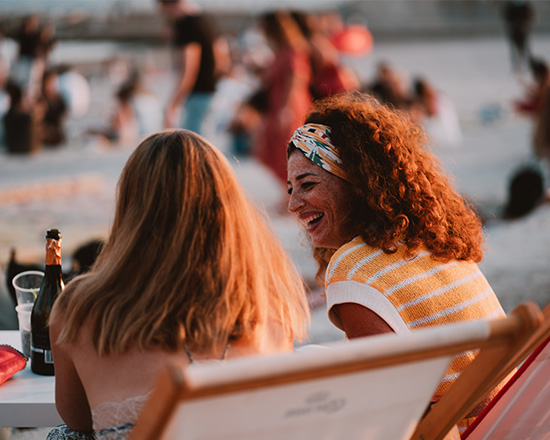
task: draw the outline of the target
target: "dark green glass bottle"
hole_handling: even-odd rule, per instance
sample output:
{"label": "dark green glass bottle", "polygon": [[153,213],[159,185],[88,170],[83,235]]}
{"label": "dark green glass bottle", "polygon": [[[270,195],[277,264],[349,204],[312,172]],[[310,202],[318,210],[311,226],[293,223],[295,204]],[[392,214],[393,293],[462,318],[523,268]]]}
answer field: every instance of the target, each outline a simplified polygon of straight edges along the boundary
{"label": "dark green glass bottle", "polygon": [[52,356],[48,324],[50,312],[55,300],[64,287],[62,276],[61,263],[61,235],[58,229],[52,229],[47,231],[46,238],[46,260],[45,273],[41,287],[33,308],[31,316],[31,368],[34,373],[42,375],[54,375],[54,366]]}

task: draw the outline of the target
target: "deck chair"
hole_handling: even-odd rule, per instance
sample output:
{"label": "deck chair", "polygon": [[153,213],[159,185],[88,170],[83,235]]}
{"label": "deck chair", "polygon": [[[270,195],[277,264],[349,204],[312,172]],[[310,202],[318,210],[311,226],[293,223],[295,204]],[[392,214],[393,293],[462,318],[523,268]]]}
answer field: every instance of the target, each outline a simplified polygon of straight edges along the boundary
{"label": "deck chair", "polygon": [[440,439],[447,426],[457,419],[458,413],[462,417],[478,404],[492,390],[506,378],[510,378],[475,421],[462,435],[462,439],[474,440],[487,439],[499,440],[508,439],[550,439],[550,304],[541,312],[541,322],[527,338],[519,338],[513,342],[515,348],[508,350],[503,346],[481,352],[447,392],[420,423],[411,439]]}
{"label": "deck chair", "polygon": [[[308,440],[409,439],[427,407],[453,356],[463,351],[472,349],[491,350],[503,346],[512,351],[531,334],[541,322],[540,311],[534,304],[525,304],[507,318],[491,321],[478,321],[417,330],[405,335],[388,334],[332,344],[326,348],[312,349],[301,352],[239,358],[219,362],[186,367],[172,366],[161,377],[130,436],[131,440],[173,439],[190,440]],[[453,412],[451,427],[440,429],[445,435],[456,422]]]}
{"label": "deck chair", "polygon": [[525,347],[526,352],[536,347],[503,389],[498,393],[470,427],[462,434],[462,439],[475,440],[480,440],[550,439],[550,304],[543,311],[545,322]]}

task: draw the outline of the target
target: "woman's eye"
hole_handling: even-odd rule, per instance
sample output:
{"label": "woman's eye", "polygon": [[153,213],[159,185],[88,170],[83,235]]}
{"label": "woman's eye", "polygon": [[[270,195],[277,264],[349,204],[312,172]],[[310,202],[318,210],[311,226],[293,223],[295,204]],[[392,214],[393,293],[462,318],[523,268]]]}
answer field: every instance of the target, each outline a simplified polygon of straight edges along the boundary
{"label": "woman's eye", "polygon": [[292,188],[289,187],[287,190],[287,192],[290,196],[292,193]]}
{"label": "woman's eye", "polygon": [[313,187],[315,184],[315,182],[305,182],[302,185],[302,187],[303,189],[307,189]]}

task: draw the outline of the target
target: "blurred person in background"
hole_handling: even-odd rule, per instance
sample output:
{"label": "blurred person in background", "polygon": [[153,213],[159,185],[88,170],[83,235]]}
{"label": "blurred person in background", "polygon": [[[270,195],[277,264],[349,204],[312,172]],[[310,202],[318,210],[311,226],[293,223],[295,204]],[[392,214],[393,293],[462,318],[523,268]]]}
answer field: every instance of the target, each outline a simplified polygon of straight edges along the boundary
{"label": "blurred person in background", "polygon": [[59,89],[59,73],[54,69],[49,69],[44,72],[42,80],[41,94],[37,100],[37,105],[43,107],[43,117],[41,122],[42,142],[45,147],[57,147],[65,142],[66,136],[64,124],[68,116],[68,107],[64,98]]}
{"label": "blurred person in background", "polygon": [[16,82],[8,79],[5,88],[9,97],[10,105],[2,120],[4,131],[4,140],[8,154],[28,154],[36,152],[41,149],[41,139],[40,120],[42,119],[43,113],[40,106],[36,107],[30,106],[28,100],[25,98],[23,88]]}
{"label": "blurred person in background", "polygon": [[512,66],[514,72],[521,72],[527,65],[531,55],[529,38],[532,26],[536,18],[536,13],[530,1],[524,0],[508,0],[503,3],[503,14],[507,36],[510,46]]}
{"label": "blurred person in background", "polygon": [[550,189],[550,77],[547,63],[540,59],[540,69],[544,74],[546,79],[544,83],[540,88],[540,98],[538,104],[538,110],[535,119],[533,138],[533,147],[535,156],[540,162],[545,181],[545,191]]}
{"label": "blurred person in background", "polygon": [[550,71],[547,63],[542,58],[532,57],[529,61],[529,69],[531,76],[531,80],[525,80],[520,77],[520,81],[525,90],[525,96],[514,102],[514,108],[519,114],[538,119],[543,107],[546,91],[550,85]]}
{"label": "blurred person in background", "polygon": [[442,148],[456,148],[460,146],[462,142],[462,132],[456,110],[453,102],[447,95],[436,89],[432,83],[425,78],[421,77],[417,77],[413,79],[411,103],[409,110],[413,119],[423,126],[429,139],[434,146]]}
{"label": "blurred person in background", "polygon": [[262,163],[268,167],[281,182],[286,182],[286,150],[285,146],[293,131],[300,125],[307,110],[312,101],[310,90],[312,76],[310,60],[310,47],[296,22],[287,11],[275,11],[266,13],[260,17],[259,24],[273,52],[273,59],[262,74],[263,85],[266,95],[267,108],[260,134],[257,138],[255,153]]}
{"label": "blurred person in background", "polygon": [[401,73],[386,61],[383,61],[378,64],[376,73],[372,82],[367,84],[362,87],[362,92],[371,94],[380,101],[386,104],[389,104],[398,109],[406,109],[410,103],[410,95],[407,84]]}
{"label": "blurred person in background", "polygon": [[127,146],[137,141],[139,137],[139,127],[137,118],[132,103],[135,92],[135,86],[134,82],[130,80],[122,83],[115,93],[115,104],[106,127],[102,128],[89,128],[84,134],[96,137],[100,144],[105,144],[108,146]]}
{"label": "blurred person in background", "polygon": [[100,144],[106,143],[110,146],[118,145],[123,146],[133,146],[139,139],[162,129],[162,111],[160,102],[157,97],[143,86],[139,71],[132,71],[120,85],[114,94],[115,104],[106,127],[102,128],[89,128],[85,134],[99,137]]}
{"label": "blurred person in background", "polygon": [[39,95],[40,91],[41,78],[45,69],[45,53],[46,47],[43,38],[45,34],[42,31],[39,17],[33,14],[24,18],[20,26],[19,30],[15,33],[14,38],[18,45],[18,52],[15,65],[13,69],[13,76],[23,90],[24,96],[33,99]]}
{"label": "blurred person in background", "polygon": [[322,27],[322,13],[308,13],[301,11],[292,11],[293,16],[310,45],[310,55],[312,70],[311,94],[314,99],[358,89],[360,84],[358,79],[354,72],[342,64],[340,52]]}
{"label": "blurred person in background", "polygon": [[3,118],[10,106],[10,99],[6,89],[6,85],[10,74],[11,58],[9,52],[7,40],[7,31],[5,27],[0,26],[0,145],[4,145],[4,129]]}
{"label": "blurred person in background", "polygon": [[[177,72],[177,83],[166,110],[164,124],[165,128],[178,126],[199,133],[203,133],[203,123],[210,109],[218,78],[229,71],[231,62],[227,42],[221,35],[211,17],[203,13],[185,0],[157,0],[160,10],[171,26],[171,42],[174,49],[174,62]],[[176,123],[176,118],[179,113],[181,122]]]}

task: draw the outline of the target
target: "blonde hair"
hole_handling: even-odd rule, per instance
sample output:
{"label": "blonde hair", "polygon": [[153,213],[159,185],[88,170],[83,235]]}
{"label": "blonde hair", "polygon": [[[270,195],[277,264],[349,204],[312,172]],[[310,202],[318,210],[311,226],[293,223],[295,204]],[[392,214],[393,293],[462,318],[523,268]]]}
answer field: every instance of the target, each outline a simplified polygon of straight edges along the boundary
{"label": "blonde hair", "polygon": [[53,312],[64,311],[64,323],[59,342],[74,342],[85,321],[90,323],[93,343],[99,355],[123,353],[134,347],[142,349],[159,348],[177,351],[185,344],[192,350],[214,350],[230,341],[248,337],[261,325],[274,318],[289,337],[301,339],[305,336],[309,315],[303,282],[278,241],[260,214],[248,200],[225,157],[201,136],[186,130],[174,130],[153,134],[142,142],[128,160],[119,181],[116,212],[110,236],[91,271],[69,283],[56,302]]}

